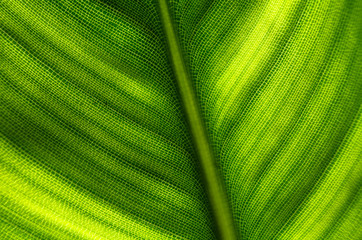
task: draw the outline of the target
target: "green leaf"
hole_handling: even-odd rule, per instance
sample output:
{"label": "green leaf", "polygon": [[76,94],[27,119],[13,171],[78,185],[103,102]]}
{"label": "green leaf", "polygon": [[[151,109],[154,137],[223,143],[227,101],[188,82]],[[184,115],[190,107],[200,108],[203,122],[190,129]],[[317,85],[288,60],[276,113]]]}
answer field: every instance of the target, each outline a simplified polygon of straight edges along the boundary
{"label": "green leaf", "polygon": [[293,239],[362,239],[362,17],[362,0],[277,0],[273,1],[181,0],[55,0],[1,0],[0,5],[0,239]]}

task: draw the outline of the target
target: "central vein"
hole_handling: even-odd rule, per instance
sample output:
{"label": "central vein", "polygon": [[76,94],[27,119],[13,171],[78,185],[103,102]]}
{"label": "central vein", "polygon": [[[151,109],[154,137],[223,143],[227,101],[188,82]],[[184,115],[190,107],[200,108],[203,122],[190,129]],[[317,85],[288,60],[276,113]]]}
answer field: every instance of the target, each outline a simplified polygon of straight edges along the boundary
{"label": "central vein", "polygon": [[224,240],[236,240],[237,237],[229,204],[221,177],[218,171],[217,166],[204,124],[199,107],[195,92],[188,72],[184,61],[183,56],[172,21],[166,0],[159,0],[160,13],[167,41],[170,58],[177,82],[179,93],[181,97],[185,113],[197,155],[202,172],[208,197],[211,205],[212,212],[217,228],[219,237]]}

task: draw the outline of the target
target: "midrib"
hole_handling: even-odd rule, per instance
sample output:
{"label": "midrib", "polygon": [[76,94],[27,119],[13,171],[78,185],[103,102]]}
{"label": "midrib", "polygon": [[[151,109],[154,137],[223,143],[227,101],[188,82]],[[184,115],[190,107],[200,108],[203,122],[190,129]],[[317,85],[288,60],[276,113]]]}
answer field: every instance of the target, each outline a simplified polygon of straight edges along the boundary
{"label": "midrib", "polygon": [[180,95],[192,138],[194,146],[202,173],[207,195],[211,206],[212,213],[217,229],[219,238],[224,240],[236,240],[237,236],[229,204],[223,182],[218,170],[217,166],[204,124],[190,76],[186,67],[182,52],[178,40],[166,0],[158,0],[161,20],[166,37],[169,56],[177,83],[178,89]]}

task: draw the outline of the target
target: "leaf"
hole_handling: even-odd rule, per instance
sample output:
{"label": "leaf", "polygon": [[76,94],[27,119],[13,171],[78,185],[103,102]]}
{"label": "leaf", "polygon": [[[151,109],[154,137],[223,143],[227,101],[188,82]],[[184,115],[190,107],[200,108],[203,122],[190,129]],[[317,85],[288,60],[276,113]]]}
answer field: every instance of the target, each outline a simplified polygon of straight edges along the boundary
{"label": "leaf", "polygon": [[[0,239],[219,239],[362,239],[362,212],[362,143],[362,1],[340,0],[321,1],[293,0],[261,1],[214,1],[92,0],[60,0],[54,1],[32,0],[1,0],[0,8]],[[181,85],[183,80],[189,87],[189,92]]]}

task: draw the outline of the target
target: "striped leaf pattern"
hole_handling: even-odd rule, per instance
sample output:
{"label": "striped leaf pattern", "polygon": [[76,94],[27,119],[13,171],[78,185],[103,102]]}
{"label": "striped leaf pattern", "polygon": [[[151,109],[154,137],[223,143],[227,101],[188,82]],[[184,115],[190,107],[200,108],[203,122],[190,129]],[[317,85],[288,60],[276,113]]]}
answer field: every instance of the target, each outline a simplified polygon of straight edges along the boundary
{"label": "striped leaf pattern", "polygon": [[[362,239],[362,0],[76,0],[0,0],[0,239],[256,239]],[[194,94],[191,102],[185,97],[177,69],[181,64]],[[210,154],[210,165],[201,163],[205,152]],[[206,151],[196,145],[205,136]],[[167,28],[176,35],[176,42],[171,43]],[[195,116],[202,121],[201,128],[192,120]],[[180,63],[174,57],[180,49]],[[187,110],[195,106],[195,114]],[[216,168],[217,174],[212,176],[212,168]],[[222,201],[213,200],[221,195]]]}

